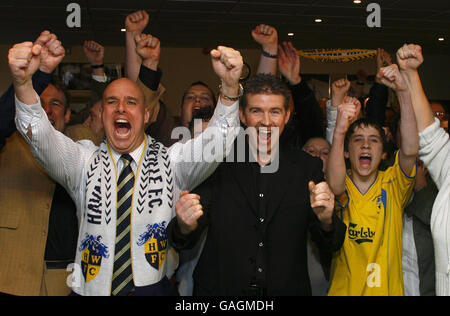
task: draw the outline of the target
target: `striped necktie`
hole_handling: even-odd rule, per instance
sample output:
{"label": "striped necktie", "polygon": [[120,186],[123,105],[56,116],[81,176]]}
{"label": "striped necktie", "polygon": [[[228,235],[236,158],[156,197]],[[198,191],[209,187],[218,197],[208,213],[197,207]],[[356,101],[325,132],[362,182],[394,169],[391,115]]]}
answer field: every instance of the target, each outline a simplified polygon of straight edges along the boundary
{"label": "striped necktie", "polygon": [[111,294],[114,296],[122,296],[130,294],[134,289],[133,276],[131,262],[131,249],[130,234],[131,212],[132,198],[134,182],[135,178],[131,166],[132,158],[129,154],[125,154],[120,157],[124,163],[124,166],[118,180],[117,195],[117,215],[116,228],[115,251]]}

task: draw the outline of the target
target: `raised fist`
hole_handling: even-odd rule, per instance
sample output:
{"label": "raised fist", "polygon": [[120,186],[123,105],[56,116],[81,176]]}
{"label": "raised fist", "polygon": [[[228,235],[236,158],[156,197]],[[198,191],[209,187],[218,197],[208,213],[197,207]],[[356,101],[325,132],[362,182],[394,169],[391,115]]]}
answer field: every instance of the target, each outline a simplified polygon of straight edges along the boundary
{"label": "raised fist", "polygon": [[322,182],[316,185],[313,181],[310,181],[308,185],[310,193],[310,200],[311,206],[313,210],[318,218],[323,224],[330,225],[332,224],[332,216],[334,209],[334,195],[326,182]]}
{"label": "raised fist", "polygon": [[138,34],[135,36],[136,48],[136,53],[141,57],[143,65],[156,71],[159,63],[160,56],[161,50],[160,43],[159,39],[150,35],[142,34]]}
{"label": "raised fist", "polygon": [[334,81],[332,84],[332,104],[333,106],[337,106],[343,102],[344,98],[347,94],[351,86],[350,80],[345,79],[345,78]]}
{"label": "raised fist", "polygon": [[377,68],[378,70],[383,67],[386,67],[392,64],[392,59],[389,53],[387,53],[384,49],[380,48],[378,48],[377,51]]}
{"label": "raised fist", "polygon": [[211,51],[212,63],[213,68],[215,72],[219,77],[222,81],[222,92],[231,97],[237,96],[238,91],[239,87],[239,80],[241,76],[243,65],[243,59],[239,51],[235,50],[232,48],[221,46]]}
{"label": "raised fist", "polygon": [[297,84],[301,81],[300,72],[300,58],[297,50],[291,42],[283,42],[283,44],[279,46],[278,66],[281,74],[293,85]]}
{"label": "raised fist", "polygon": [[101,65],[103,64],[104,52],[104,47],[98,43],[94,41],[85,41],[83,46],[84,52],[87,58],[91,65]]}
{"label": "raised fist", "polygon": [[408,87],[405,80],[404,80],[403,76],[400,72],[398,66],[395,64],[393,64],[387,67],[381,68],[377,75],[377,80],[378,80],[383,84],[392,89],[398,92],[403,91],[407,91]]}
{"label": "raised fist", "polygon": [[39,69],[44,72],[48,73],[52,73],[63,59],[65,55],[65,50],[60,41],[58,40],[56,35],[51,33],[48,31],[43,31],[35,42],[34,45],[40,45],[42,48],[40,56],[41,61]]}
{"label": "raised fist", "polygon": [[361,108],[361,103],[356,98],[347,96],[343,99],[343,103],[338,106],[338,111],[335,130],[336,132],[345,133],[353,122],[358,119]]}
{"label": "raised fist", "polygon": [[268,25],[260,24],[254,29],[253,29],[251,33],[253,38],[257,43],[261,45],[264,50],[275,50],[273,51],[268,51],[268,52],[275,55],[278,48],[278,35],[277,30],[273,27]]}
{"label": "raised fist", "polygon": [[400,70],[405,71],[417,70],[419,66],[423,63],[424,59],[422,54],[422,50],[421,46],[412,44],[408,45],[406,44],[397,51],[397,60]]}
{"label": "raised fist", "polygon": [[31,83],[31,78],[38,69],[40,65],[41,61],[41,57],[42,47],[40,44],[34,44],[31,42],[26,42],[14,45],[9,51],[8,56],[8,62],[12,76],[14,85],[16,87],[22,86],[28,83]]}
{"label": "raised fist", "polygon": [[148,24],[149,20],[149,16],[147,12],[143,10],[141,10],[130,14],[126,17],[125,21],[126,31],[129,32],[141,33],[145,29]]}
{"label": "raised fist", "polygon": [[203,214],[203,209],[200,203],[200,197],[196,194],[191,194],[187,191],[182,191],[179,199],[175,206],[176,208],[177,221],[181,231],[183,234],[187,235],[192,232],[197,228],[198,224],[198,220]]}

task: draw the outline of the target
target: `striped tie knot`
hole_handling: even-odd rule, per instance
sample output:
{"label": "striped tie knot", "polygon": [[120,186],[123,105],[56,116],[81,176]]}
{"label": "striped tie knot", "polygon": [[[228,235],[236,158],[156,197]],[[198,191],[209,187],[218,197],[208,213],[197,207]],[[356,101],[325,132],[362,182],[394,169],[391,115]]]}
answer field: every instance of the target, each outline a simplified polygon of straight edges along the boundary
{"label": "striped tie knot", "polygon": [[133,158],[128,154],[124,154],[119,158],[124,162],[124,166],[126,167],[132,163],[133,162]]}

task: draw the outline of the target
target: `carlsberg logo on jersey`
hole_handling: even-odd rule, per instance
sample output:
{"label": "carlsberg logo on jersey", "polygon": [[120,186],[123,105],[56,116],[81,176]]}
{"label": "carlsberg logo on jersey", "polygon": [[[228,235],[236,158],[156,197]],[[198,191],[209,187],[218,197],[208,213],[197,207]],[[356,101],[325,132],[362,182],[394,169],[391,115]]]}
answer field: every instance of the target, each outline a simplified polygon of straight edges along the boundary
{"label": "carlsberg logo on jersey", "polygon": [[367,242],[368,242],[372,243],[375,235],[375,232],[370,229],[371,228],[358,227],[358,224],[350,223],[349,222],[348,235],[349,233],[349,238],[350,240],[354,240],[356,243],[361,244]]}

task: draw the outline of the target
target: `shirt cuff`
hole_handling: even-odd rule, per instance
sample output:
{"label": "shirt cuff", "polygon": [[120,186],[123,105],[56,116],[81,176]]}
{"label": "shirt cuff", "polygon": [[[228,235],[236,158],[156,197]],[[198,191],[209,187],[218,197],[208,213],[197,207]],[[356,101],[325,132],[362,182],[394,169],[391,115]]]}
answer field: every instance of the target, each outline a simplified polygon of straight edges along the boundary
{"label": "shirt cuff", "polygon": [[96,75],[92,75],[93,80],[94,80],[100,83],[106,83],[108,79],[106,75],[100,76]]}
{"label": "shirt cuff", "polygon": [[337,120],[338,108],[331,105],[331,100],[328,100],[326,103],[327,120],[328,126],[335,126],[336,120]]}
{"label": "shirt cuff", "polygon": [[337,115],[337,110],[338,108],[334,106],[332,106],[332,102],[330,98],[328,101],[327,99],[326,106],[327,114],[330,113],[336,113]]}
{"label": "shirt cuff", "polygon": [[157,72],[153,70],[144,66],[145,65],[141,65],[140,71],[139,74],[139,78],[143,84],[144,83],[150,90],[157,91],[162,75],[162,70],[158,68]]}
{"label": "shirt cuff", "polygon": [[230,106],[223,105],[220,100],[220,96],[218,101],[217,106],[214,113],[220,117],[224,117],[225,118],[227,122],[229,127],[231,126],[235,126],[236,125],[234,121],[236,120],[237,114],[239,107],[239,101],[237,101]]}
{"label": "shirt cuff", "polygon": [[41,118],[44,113],[42,108],[40,99],[38,94],[35,91],[36,98],[38,101],[36,104],[30,105],[25,104],[18,99],[15,94],[16,112],[16,124],[17,128],[22,134],[26,134],[29,126],[32,125],[33,120]]}

